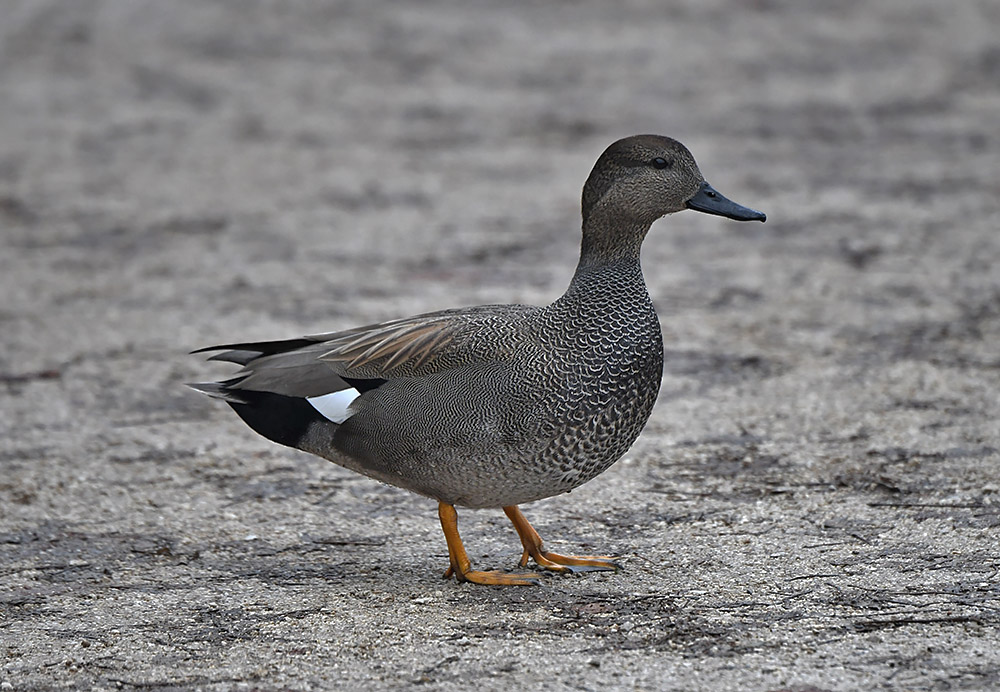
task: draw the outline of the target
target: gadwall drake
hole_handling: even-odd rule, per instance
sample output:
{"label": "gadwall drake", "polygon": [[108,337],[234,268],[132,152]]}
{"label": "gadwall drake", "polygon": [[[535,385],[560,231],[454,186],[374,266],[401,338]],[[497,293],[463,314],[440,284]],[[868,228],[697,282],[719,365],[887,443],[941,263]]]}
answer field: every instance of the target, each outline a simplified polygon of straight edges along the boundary
{"label": "gadwall drake", "polygon": [[532,574],[473,570],[458,532],[455,506],[504,509],[524,545],[521,568],[531,559],[545,569],[561,572],[616,569],[613,557],[560,555],[548,551],[517,505],[570,491],[605,471],[631,447],[650,415],[662,377],[663,347],[659,323],[640,269],[640,246],[654,220],[686,208],[742,221],[766,219],[764,214],[729,201],[705,182],[691,153],[680,143],[664,136],[638,135],[614,142],[599,158],[584,187],[582,196],[583,234],[579,264],[566,293],[548,306],[492,305],[454,309],[298,339],[214,346],[197,351],[223,351],[210,358],[244,366],[231,380],[191,385],[203,392],[226,401],[253,430],[275,442],[315,454],[354,471],[437,500],[451,565],[444,576],[481,584],[538,584]]}

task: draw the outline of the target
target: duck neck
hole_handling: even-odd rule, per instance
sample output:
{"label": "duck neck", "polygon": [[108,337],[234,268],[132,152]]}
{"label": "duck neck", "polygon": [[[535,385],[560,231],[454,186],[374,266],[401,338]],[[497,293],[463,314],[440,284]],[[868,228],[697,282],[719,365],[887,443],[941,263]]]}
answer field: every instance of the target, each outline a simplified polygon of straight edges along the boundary
{"label": "duck neck", "polygon": [[617,223],[613,228],[601,222],[600,218],[591,217],[584,220],[580,259],[570,287],[570,292],[578,285],[590,285],[595,278],[599,278],[601,283],[616,285],[627,291],[635,291],[638,283],[642,288],[641,294],[645,296],[645,287],[640,264],[640,252],[642,243],[651,225],[638,222],[627,224]]}
{"label": "duck neck", "polygon": [[559,337],[572,348],[586,348],[589,352],[601,354],[609,362],[620,362],[641,357],[640,351],[648,348],[655,352],[654,344],[660,341],[658,320],[643,277],[639,253],[642,238],[648,228],[636,227],[633,234],[621,235],[616,243],[603,242],[609,236],[589,234],[585,225],[580,261],[566,293],[548,307],[548,312],[558,317]]}

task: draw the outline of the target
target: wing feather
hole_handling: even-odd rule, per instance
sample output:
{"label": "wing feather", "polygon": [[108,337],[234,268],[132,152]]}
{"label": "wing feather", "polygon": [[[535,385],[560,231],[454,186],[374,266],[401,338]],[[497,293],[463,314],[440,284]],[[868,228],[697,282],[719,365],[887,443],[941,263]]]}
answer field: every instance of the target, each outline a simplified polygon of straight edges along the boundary
{"label": "wing feather", "polygon": [[225,360],[244,366],[232,379],[201,388],[214,396],[238,397],[238,390],[265,391],[289,396],[316,397],[352,387],[349,381],[426,375],[442,369],[501,358],[509,344],[518,340],[503,337],[503,332],[518,332],[520,319],[537,308],[521,305],[491,305],[438,312],[335,332],[285,341],[230,344],[199,351],[221,350],[211,360]]}

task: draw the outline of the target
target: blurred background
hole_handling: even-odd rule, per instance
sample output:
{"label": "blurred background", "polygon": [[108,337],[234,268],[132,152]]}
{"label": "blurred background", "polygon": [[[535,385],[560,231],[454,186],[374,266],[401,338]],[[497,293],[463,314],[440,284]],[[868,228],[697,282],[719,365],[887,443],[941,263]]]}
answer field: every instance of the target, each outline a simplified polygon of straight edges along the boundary
{"label": "blurred background", "polygon": [[[760,688],[859,689],[898,683],[937,690],[956,672],[973,687],[996,685],[996,611],[980,604],[997,595],[996,473],[1000,443],[1000,2],[761,0],[374,3],[312,0],[2,0],[0,36],[0,549],[9,568],[3,607],[9,626],[3,679],[19,689],[47,687],[55,664],[80,686],[132,683],[322,687],[328,678],[370,686],[485,678],[530,686],[543,664],[568,685],[741,689],[749,674]],[[181,383],[223,374],[186,351],[218,342],[292,337],[464,304],[551,301],[565,288],[577,260],[580,188],[601,150],[619,138],[643,131],[683,140],[717,190],[770,218],[752,227],[681,213],[655,225],[644,248],[644,270],[663,325],[668,364],[657,412],[629,458],[579,493],[533,505],[542,534],[638,556],[626,572],[525,595],[460,589],[436,579],[444,551],[430,504],[256,439],[225,407],[186,390]],[[474,561],[514,563],[501,518],[468,514]],[[858,597],[874,587],[902,592],[940,624],[871,626],[892,616],[891,603]],[[946,597],[918,596],[931,556],[951,556],[932,578]],[[888,500],[946,507],[922,516],[878,509]],[[840,575],[834,587],[796,581],[803,573]],[[796,559],[770,561],[776,546],[795,547]],[[844,547],[809,551],[833,532]],[[504,646],[512,613],[525,629]],[[320,639],[340,648],[310,655]],[[806,603],[786,600],[808,584]]]}

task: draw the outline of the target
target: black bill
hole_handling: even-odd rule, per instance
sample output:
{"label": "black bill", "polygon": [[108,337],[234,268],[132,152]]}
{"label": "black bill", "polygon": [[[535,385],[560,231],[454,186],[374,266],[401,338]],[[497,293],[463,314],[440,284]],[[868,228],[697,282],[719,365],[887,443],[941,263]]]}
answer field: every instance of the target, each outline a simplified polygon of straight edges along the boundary
{"label": "black bill", "polygon": [[705,213],[717,215],[740,221],[747,221],[758,220],[762,222],[766,221],[766,214],[737,204],[716,191],[709,183],[704,182],[696,194],[686,203],[688,208]]}

